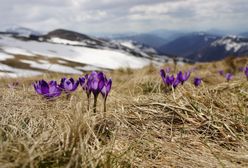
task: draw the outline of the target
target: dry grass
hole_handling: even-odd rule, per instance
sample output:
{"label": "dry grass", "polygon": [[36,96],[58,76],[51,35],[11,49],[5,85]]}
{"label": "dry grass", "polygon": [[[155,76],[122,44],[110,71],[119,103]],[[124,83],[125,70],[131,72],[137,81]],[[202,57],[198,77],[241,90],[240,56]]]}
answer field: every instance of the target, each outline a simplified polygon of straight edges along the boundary
{"label": "dry grass", "polygon": [[[173,92],[164,92],[164,88],[159,75],[159,69],[150,66],[141,70],[118,70],[107,74],[113,78],[113,89],[109,97],[107,113],[102,113],[102,102],[98,101],[98,114],[86,110],[86,96],[80,88],[73,95],[69,101],[63,96],[54,101],[47,101],[36,95],[30,84],[39,77],[35,78],[17,79],[21,84],[15,89],[10,89],[5,86],[14,79],[3,79],[1,83],[0,106],[0,165],[7,168],[16,167],[248,167],[248,83],[242,73],[236,73],[235,79],[228,83],[216,73],[217,68],[228,68],[225,62],[207,64],[199,64],[195,66],[198,70],[191,75],[204,77],[204,83],[197,89],[192,84],[192,79]],[[50,74],[42,78],[49,79],[59,79],[60,74]],[[187,65],[179,69],[187,69],[193,67]]]}

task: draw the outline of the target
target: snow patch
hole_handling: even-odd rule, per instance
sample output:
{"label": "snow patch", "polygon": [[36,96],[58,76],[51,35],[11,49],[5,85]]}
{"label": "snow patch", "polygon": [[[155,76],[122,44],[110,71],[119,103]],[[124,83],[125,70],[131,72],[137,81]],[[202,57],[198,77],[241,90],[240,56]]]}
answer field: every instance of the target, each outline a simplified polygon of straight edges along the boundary
{"label": "snow patch", "polygon": [[69,40],[56,37],[54,37],[50,39],[47,41],[54,43],[60,44],[71,45],[86,45],[84,42],[74,41]]}
{"label": "snow patch", "polygon": [[13,59],[15,57],[13,56],[5,53],[1,53],[0,51],[0,61],[3,61],[7,59]]}
{"label": "snow patch", "polygon": [[132,49],[136,49],[137,48],[133,45],[132,41],[121,41],[120,44],[124,46]]}
{"label": "snow patch", "polygon": [[26,50],[20,48],[12,47],[3,47],[2,49],[7,53],[9,54],[18,55],[33,56],[34,56],[32,53]]}
{"label": "snow patch", "polygon": [[[27,70],[16,68],[11,67],[7,65],[1,64],[0,65],[0,72],[1,70],[0,75],[2,77],[24,77],[33,76],[40,75],[43,73],[41,72],[31,70]],[[8,72],[3,72],[6,71]]]}
{"label": "snow patch", "polygon": [[229,37],[225,37],[212,43],[211,45],[216,47],[217,46],[224,46],[226,51],[231,51],[232,49],[235,53],[236,52],[242,48],[243,47],[248,47],[248,43],[242,42],[237,42],[233,40],[238,37],[236,36],[227,36]]}
{"label": "snow patch", "polygon": [[38,63],[34,61],[28,60],[21,60],[21,62],[29,64],[32,68],[36,68],[50,71],[55,72],[57,72],[69,74],[81,74],[81,71],[77,70],[73,68],[57,64],[50,64],[48,63],[44,64]]}
{"label": "snow patch", "polygon": [[65,60],[87,64],[98,67],[103,68],[111,69],[126,68],[128,67],[133,68],[141,68],[149,64],[149,59],[134,56],[127,53],[115,50],[105,49],[97,49],[84,47],[64,45],[62,44],[56,44],[44,42],[30,41],[23,41],[9,37],[3,37],[0,41],[1,46],[7,46],[2,48],[4,51],[10,54],[20,54],[30,56],[37,55],[41,55],[51,57],[61,58]]}
{"label": "snow patch", "polygon": [[75,67],[76,69],[84,71],[91,71],[95,70],[98,71],[99,70],[100,72],[101,69],[96,67],[87,65],[88,66],[78,67],[80,66]]}

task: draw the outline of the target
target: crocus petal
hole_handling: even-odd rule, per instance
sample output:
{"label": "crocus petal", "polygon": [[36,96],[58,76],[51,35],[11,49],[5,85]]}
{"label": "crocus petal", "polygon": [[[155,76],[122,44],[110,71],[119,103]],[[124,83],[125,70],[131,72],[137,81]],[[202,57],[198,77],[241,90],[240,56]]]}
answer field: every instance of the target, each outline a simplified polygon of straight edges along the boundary
{"label": "crocus petal", "polygon": [[174,80],[175,80],[174,75],[170,75],[172,76],[166,76],[166,80],[165,83],[169,86],[173,84]]}
{"label": "crocus petal", "polygon": [[105,83],[104,79],[100,79],[102,80],[99,80],[98,86],[98,90],[101,91],[105,84]]}
{"label": "crocus petal", "polygon": [[77,79],[76,84],[75,82],[71,91],[75,91],[77,88],[79,84],[79,81]]}
{"label": "crocus petal", "polygon": [[181,82],[177,77],[173,84],[173,88],[176,88]]}
{"label": "crocus petal", "polygon": [[34,82],[36,83],[33,83],[33,86],[35,90],[38,94],[42,94],[41,87],[38,82]]}
{"label": "crocus petal", "polygon": [[106,86],[104,86],[101,91],[102,96],[105,97],[107,96],[107,91]]}
{"label": "crocus petal", "polygon": [[98,79],[100,80],[104,80],[104,76],[103,72],[99,72],[97,75]]}
{"label": "crocus petal", "polygon": [[184,79],[182,71],[179,71],[176,78],[181,82],[184,82]]}
{"label": "crocus petal", "polygon": [[248,79],[248,65],[245,69],[245,74]]}
{"label": "crocus petal", "polygon": [[61,91],[58,87],[57,85],[52,85],[49,89],[49,93],[45,96],[48,98],[58,97],[61,93]]}
{"label": "crocus petal", "polygon": [[95,79],[91,81],[91,89],[96,90],[98,89],[98,83],[99,81]]}
{"label": "crocus petal", "polygon": [[69,91],[72,90],[73,86],[73,84],[70,80],[66,80],[64,83],[64,87],[65,91]]}
{"label": "crocus petal", "polygon": [[80,77],[82,78],[78,78],[80,79],[78,80],[80,85],[83,86],[85,83],[85,78],[84,77]]}
{"label": "crocus petal", "polygon": [[66,79],[64,76],[63,79],[62,77],[59,85],[60,88],[65,89],[64,87],[64,83]]}
{"label": "crocus petal", "polygon": [[40,81],[41,92],[44,96],[45,95],[49,93],[49,86],[47,82],[43,80]]}
{"label": "crocus petal", "polygon": [[68,79],[70,80],[73,85],[74,85],[75,82],[73,78]]}
{"label": "crocus petal", "polygon": [[185,72],[184,77],[184,81],[187,81],[189,78],[191,73],[192,72],[189,71]]}
{"label": "crocus petal", "polygon": [[165,77],[165,72],[162,68],[160,71],[160,75],[162,78],[163,80]]}
{"label": "crocus petal", "polygon": [[109,93],[111,89],[112,85],[112,79],[109,79],[109,80],[106,86],[106,92]]}

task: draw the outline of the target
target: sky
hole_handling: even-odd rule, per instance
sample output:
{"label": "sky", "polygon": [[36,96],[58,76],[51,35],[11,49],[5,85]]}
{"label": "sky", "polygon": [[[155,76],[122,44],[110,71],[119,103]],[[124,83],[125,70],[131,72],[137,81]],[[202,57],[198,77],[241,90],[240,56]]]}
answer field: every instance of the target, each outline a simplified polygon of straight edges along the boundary
{"label": "sky", "polygon": [[88,33],[114,33],[137,32],[149,32],[149,31],[162,29],[169,30],[192,31],[220,30],[241,32],[244,31],[248,32],[248,0],[0,0],[0,17],[1,15],[0,26],[1,30],[14,26],[18,26],[27,27],[36,30],[45,32],[59,28],[63,28]]}

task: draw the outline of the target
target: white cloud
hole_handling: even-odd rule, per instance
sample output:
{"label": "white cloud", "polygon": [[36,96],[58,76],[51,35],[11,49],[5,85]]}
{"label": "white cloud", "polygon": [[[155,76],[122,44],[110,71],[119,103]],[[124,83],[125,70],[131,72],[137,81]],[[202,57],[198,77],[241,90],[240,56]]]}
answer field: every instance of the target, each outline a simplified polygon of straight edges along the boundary
{"label": "white cloud", "polygon": [[210,0],[206,1],[200,0],[136,0],[129,1],[125,0],[55,0],[44,0],[40,1],[34,0],[2,0],[0,7],[0,16],[5,19],[0,22],[0,28],[6,27],[12,25],[16,25],[27,26],[36,29],[49,30],[57,28],[65,28],[82,31],[83,32],[96,32],[107,31],[111,32],[132,31],[143,31],[160,28],[179,29],[209,29],[213,28],[222,29],[222,28],[235,30],[238,29],[248,29],[248,22],[246,22],[246,18],[248,15],[248,5],[247,0]]}

